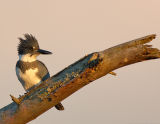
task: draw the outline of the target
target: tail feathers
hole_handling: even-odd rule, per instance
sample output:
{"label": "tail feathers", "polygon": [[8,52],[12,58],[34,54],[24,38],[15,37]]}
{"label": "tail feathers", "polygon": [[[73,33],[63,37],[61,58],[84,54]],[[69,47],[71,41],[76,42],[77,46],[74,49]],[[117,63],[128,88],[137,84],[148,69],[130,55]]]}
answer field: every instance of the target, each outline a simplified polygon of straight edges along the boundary
{"label": "tail feathers", "polygon": [[56,105],[55,106],[56,109],[61,111],[65,109],[64,108],[62,104],[60,103],[59,103]]}

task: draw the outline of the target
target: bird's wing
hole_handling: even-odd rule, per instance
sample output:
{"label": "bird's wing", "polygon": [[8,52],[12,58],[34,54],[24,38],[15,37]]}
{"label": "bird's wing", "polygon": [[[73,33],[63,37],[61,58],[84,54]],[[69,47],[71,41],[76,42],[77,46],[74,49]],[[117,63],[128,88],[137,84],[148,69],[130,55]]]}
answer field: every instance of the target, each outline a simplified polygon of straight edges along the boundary
{"label": "bird's wing", "polygon": [[37,65],[38,67],[39,72],[38,70],[37,75],[39,78],[40,76],[41,81],[45,81],[46,79],[50,78],[50,75],[48,70],[46,66],[40,61],[39,60]]}

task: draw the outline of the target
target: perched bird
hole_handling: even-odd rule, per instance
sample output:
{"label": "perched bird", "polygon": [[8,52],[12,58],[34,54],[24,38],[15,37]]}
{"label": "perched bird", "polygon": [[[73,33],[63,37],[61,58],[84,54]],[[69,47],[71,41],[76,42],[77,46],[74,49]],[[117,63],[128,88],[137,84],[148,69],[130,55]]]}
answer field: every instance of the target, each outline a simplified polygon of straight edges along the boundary
{"label": "perched bird", "polygon": [[[20,42],[18,46],[18,50],[19,60],[17,61],[16,68],[16,74],[18,78],[18,79],[21,83],[25,90],[26,91],[28,92],[29,91],[36,85],[41,83],[50,77],[50,75],[47,68],[41,61],[37,60],[37,56],[38,56],[41,54],[47,55],[48,54],[52,54],[51,52],[44,50],[40,49],[39,46],[37,39],[33,36],[28,34],[26,34],[24,35],[25,39],[19,38]],[[59,110],[64,110],[63,104],[59,103],[54,107]]]}

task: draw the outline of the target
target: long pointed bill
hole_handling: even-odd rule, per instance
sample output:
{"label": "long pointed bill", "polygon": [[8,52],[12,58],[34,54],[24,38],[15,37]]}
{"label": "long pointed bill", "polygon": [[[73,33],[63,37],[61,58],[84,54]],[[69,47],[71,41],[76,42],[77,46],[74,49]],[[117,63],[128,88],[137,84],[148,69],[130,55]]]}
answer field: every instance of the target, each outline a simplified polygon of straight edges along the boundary
{"label": "long pointed bill", "polygon": [[52,52],[40,49],[39,48],[37,52],[41,54],[52,54]]}

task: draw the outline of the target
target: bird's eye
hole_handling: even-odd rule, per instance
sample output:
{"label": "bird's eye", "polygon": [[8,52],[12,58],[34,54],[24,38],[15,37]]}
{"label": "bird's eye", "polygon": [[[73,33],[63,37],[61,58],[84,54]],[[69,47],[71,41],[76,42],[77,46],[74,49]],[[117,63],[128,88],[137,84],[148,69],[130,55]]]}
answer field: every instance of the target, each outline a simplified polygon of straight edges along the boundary
{"label": "bird's eye", "polygon": [[30,50],[33,50],[33,47],[29,47]]}

